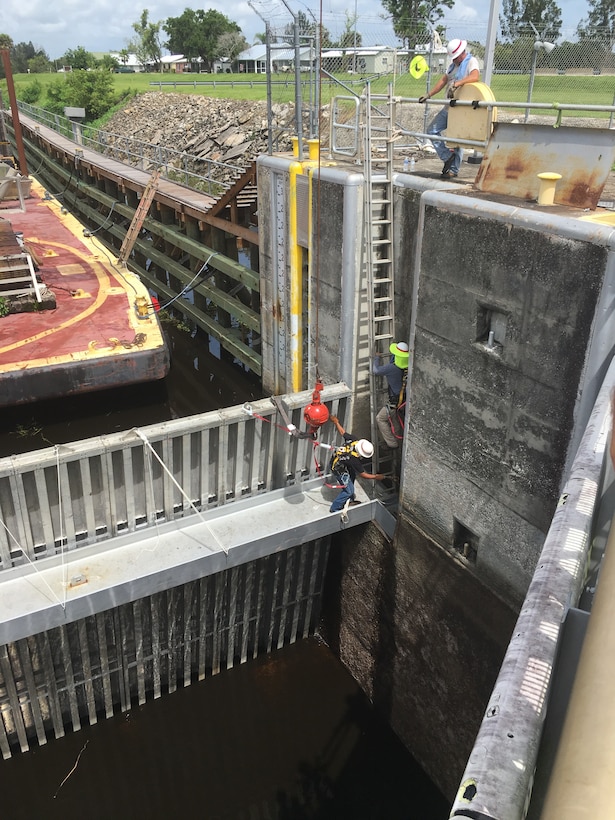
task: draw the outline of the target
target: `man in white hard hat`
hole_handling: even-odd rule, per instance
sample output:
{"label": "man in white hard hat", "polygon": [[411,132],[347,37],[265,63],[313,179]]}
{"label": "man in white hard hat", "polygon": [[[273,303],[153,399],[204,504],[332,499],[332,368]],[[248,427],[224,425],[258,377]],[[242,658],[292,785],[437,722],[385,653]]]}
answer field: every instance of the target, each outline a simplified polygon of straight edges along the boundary
{"label": "man in white hard hat", "polygon": [[368,471],[371,467],[371,459],[374,449],[373,445],[368,439],[355,439],[351,434],[346,432],[336,416],[330,416],[330,420],[344,439],[344,445],[336,448],[333,452],[330,463],[330,469],[338,482],[341,489],[338,495],[331,504],[330,512],[337,512],[342,510],[347,502],[354,504],[361,503],[355,499],[354,482],[357,476],[367,479],[382,480],[386,477],[379,473],[374,474]]}
{"label": "man in white hard hat", "polygon": [[[479,62],[467,49],[467,40],[453,39],[447,44],[447,51],[452,61],[446,72],[426,95],[419,98],[419,102],[423,103],[446,87],[448,99],[453,99],[457,88],[465,84],[478,82],[480,78]],[[441,140],[433,140],[433,145],[439,157],[444,163],[442,178],[453,178],[458,175],[463,156],[463,148],[459,147],[451,149]],[[439,136],[447,129],[448,115],[448,106],[443,106],[427,128],[427,134]]]}

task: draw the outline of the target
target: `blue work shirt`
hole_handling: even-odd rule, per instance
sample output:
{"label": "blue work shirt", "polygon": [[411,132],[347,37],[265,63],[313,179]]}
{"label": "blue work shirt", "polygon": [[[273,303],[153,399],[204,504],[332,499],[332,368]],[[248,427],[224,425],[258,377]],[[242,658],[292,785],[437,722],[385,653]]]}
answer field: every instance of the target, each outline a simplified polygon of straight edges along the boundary
{"label": "blue work shirt", "polygon": [[395,364],[395,357],[391,356],[388,363],[382,364],[382,356],[376,356],[373,360],[372,370],[374,374],[383,376],[387,379],[389,395],[392,401],[397,402],[402,391],[404,371]]}

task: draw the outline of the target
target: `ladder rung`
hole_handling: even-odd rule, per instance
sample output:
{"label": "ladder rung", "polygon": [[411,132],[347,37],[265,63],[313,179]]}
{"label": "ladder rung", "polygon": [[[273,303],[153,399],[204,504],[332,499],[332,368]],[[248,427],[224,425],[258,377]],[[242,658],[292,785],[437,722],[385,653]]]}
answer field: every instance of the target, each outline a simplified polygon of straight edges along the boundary
{"label": "ladder rung", "polygon": [[0,265],[0,279],[3,278],[3,274],[12,272],[21,271],[26,271],[30,277],[29,267],[26,263],[18,265],[12,265],[8,266]]}
{"label": "ladder rung", "polygon": [[24,271],[27,272],[27,275],[23,276],[7,278],[0,278],[0,287],[6,284],[11,284],[19,282],[27,282],[31,283],[32,281],[29,269],[25,268]]}
{"label": "ladder rung", "polygon": [[0,289],[0,295],[5,296],[16,295],[20,295],[28,293],[37,293],[30,283],[30,287],[24,287],[19,289],[7,290]]}

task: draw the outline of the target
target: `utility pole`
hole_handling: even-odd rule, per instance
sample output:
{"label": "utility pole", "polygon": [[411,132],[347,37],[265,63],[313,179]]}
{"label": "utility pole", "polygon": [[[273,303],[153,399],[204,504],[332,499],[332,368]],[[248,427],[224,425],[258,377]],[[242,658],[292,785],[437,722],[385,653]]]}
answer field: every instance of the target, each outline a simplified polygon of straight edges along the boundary
{"label": "utility pole", "polygon": [[21,176],[28,177],[28,172],[22,133],[16,97],[10,60],[10,51],[6,48],[0,49],[3,64],[11,108],[14,133],[19,161]]}
{"label": "utility pole", "polygon": [[301,80],[300,75],[300,55],[299,26],[298,15],[293,12],[286,0],[281,0],[293,18],[294,26],[295,72],[295,114],[298,143],[299,160],[303,159],[302,124]]}
{"label": "utility pole", "polygon": [[269,21],[262,16],[253,4],[252,0],[248,0],[248,4],[253,10],[263,21],[265,25],[266,64],[266,78],[267,110],[268,136],[267,138],[268,155],[272,155],[273,151],[272,134],[273,121],[272,112],[272,90],[271,67],[271,43],[270,26]]}

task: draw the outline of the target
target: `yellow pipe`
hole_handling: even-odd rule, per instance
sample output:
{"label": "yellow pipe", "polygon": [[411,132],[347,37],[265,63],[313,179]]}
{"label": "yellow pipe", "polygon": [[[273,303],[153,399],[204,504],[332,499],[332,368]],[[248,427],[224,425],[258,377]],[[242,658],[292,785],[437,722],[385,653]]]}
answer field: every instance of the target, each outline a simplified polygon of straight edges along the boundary
{"label": "yellow pipe", "polygon": [[[290,304],[290,346],[292,391],[297,392],[303,389],[303,336],[302,332],[303,284],[302,280],[303,264],[303,250],[298,241],[297,174],[310,173],[309,188],[309,194],[310,200],[308,218],[310,222],[310,237],[311,235],[311,172],[318,162],[320,143],[319,139],[310,139],[308,143],[310,160],[293,162],[290,164],[289,229]],[[298,138],[292,136],[293,157],[298,157]]]}
{"label": "yellow pipe", "polygon": [[302,172],[302,163],[293,161],[290,166],[289,236],[290,299],[290,347],[292,392],[299,392],[302,388],[302,249],[297,240],[298,233],[297,218],[297,175]]}
{"label": "yellow pipe", "polygon": [[613,696],[613,686],[615,655],[615,518],[612,523],[591,613],[545,803],[540,820],[596,820],[615,816],[615,700]]}

